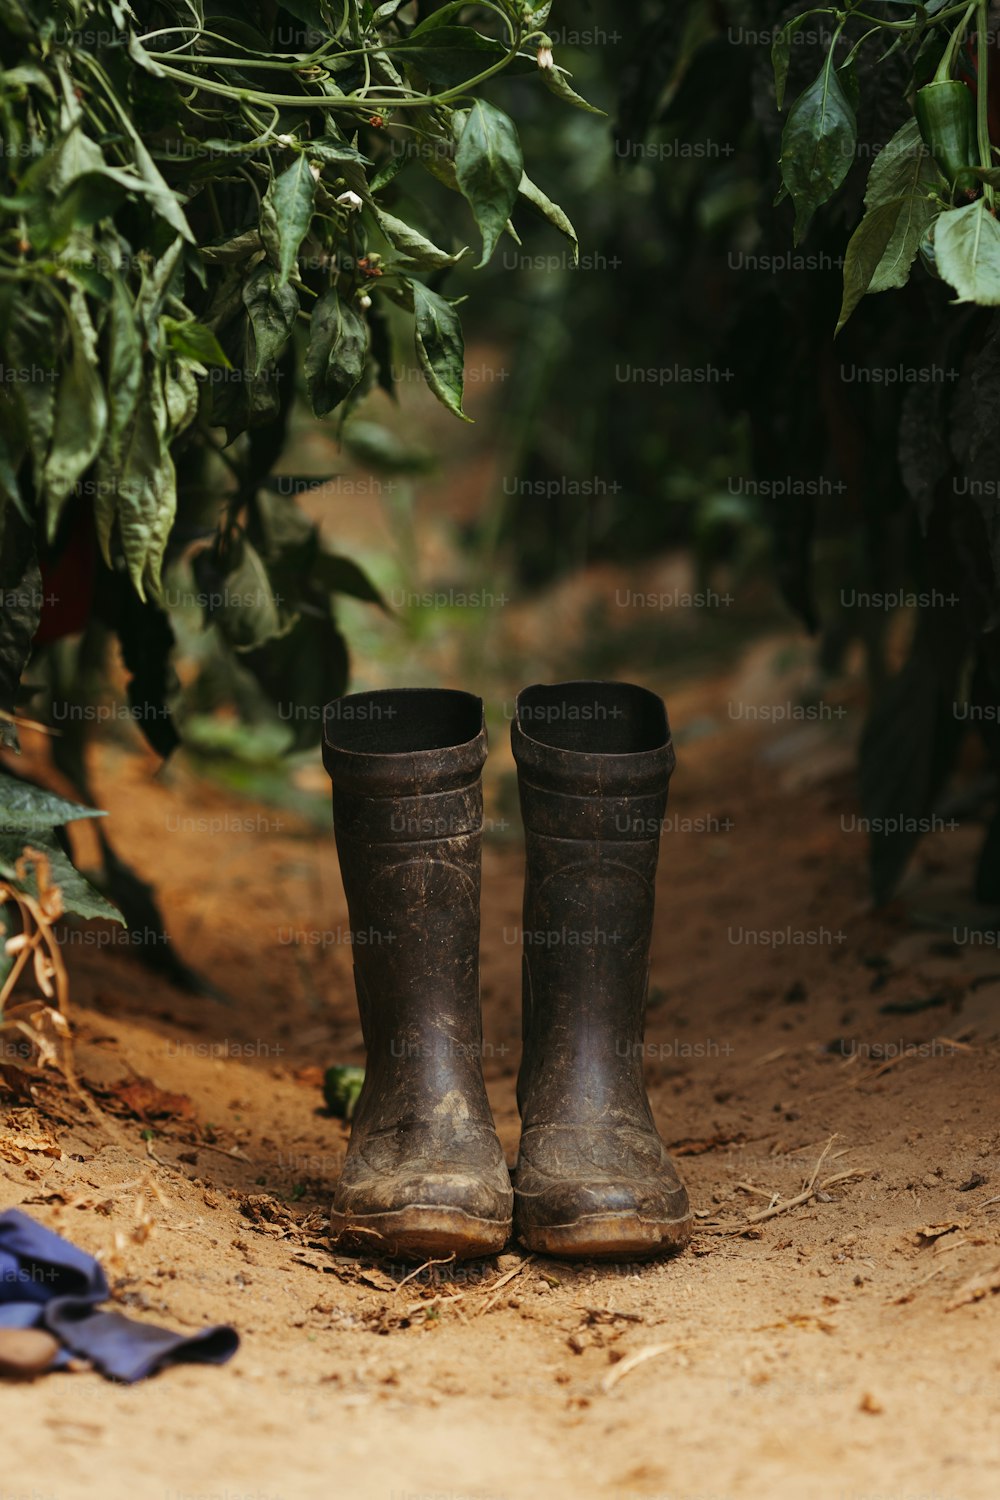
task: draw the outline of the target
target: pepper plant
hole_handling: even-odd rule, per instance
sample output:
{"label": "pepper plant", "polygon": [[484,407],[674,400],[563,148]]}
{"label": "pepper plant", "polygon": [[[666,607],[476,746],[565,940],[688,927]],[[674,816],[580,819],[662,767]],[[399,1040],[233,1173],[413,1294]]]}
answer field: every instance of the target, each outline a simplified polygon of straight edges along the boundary
{"label": "pepper plant", "polygon": [[[457,418],[464,418],[461,298],[448,294],[447,275],[476,244],[481,267],[527,211],[550,222],[577,247],[571,221],[527,174],[512,118],[481,91],[501,74],[532,74],[541,88],[585,110],[544,31],[551,5],[515,0],[430,5],[400,0],[0,0],[0,641],[0,737],[14,746],[26,662],[39,645],[82,632],[81,661],[93,637],[118,636],[136,720],[161,755],[179,743],[170,709],[172,626],[163,584],[164,566],[191,561],[209,625],[265,695],[294,705],[295,749],[319,738],[321,703],[344,690],[348,662],[335,611],[338,593],[380,601],[353,561],[330,554],[295,497],[310,481],[270,477],[283,449],[294,395],[300,388],[316,414],[339,424],[376,384],[392,391],[395,351],[407,342],[432,392]],[[455,196],[445,244],[430,238],[422,199],[441,184]]]}
{"label": "pepper plant", "polygon": [[841,187],[855,159],[858,141],[856,60],[866,44],[882,45],[887,56],[901,50],[909,61],[908,93],[915,111],[875,156],[867,180],[864,214],[850,240],[844,261],[844,295],[837,329],[843,326],[864,295],[905,285],[918,254],[926,268],[953,287],[960,300],[1000,306],[1000,227],[996,215],[995,190],[1000,184],[1000,163],[990,133],[989,62],[993,44],[988,0],[955,4],[942,0],[907,6],[851,0],[843,8],[815,7],[795,15],[778,30],[772,49],[777,104],[782,107],[792,45],[805,22],[823,17],[830,28],[829,45],[819,73],[789,108],[781,143],[782,192],[791,196],[795,209],[794,240],[801,241],[815,212]]}

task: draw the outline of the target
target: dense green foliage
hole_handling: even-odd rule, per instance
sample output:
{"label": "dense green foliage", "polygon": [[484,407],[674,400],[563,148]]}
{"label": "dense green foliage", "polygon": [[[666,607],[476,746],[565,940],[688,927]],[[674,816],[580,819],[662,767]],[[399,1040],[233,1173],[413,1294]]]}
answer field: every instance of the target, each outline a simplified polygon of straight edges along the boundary
{"label": "dense green foliage", "polygon": [[[431,390],[457,417],[463,415],[463,336],[456,300],[443,290],[444,276],[470,251],[458,238],[479,230],[484,264],[523,207],[552,221],[575,247],[572,225],[527,175],[511,118],[475,90],[501,71],[528,72],[555,94],[585,107],[552,57],[543,27],[550,7],[517,0],[440,7],[421,20],[415,5],[297,0],[289,5],[107,0],[4,0],[0,7],[0,226],[0,334],[5,378],[0,393],[0,518],[8,608],[0,638],[0,708],[10,715],[43,602],[38,571],[92,523],[101,560],[92,607],[122,638],[137,719],[156,748],[167,754],[177,739],[165,704],[171,631],[161,592],[164,561],[201,541],[194,566],[207,617],[266,691],[300,708],[296,744],[316,741],[319,705],[344,689],[347,657],[334,614],[337,592],[378,599],[353,563],[327,555],[293,496],[267,489],[300,378],[315,414],[343,416],[376,382],[391,387],[394,349],[407,339]],[[409,189],[407,218],[392,210],[403,171],[459,194],[447,245],[434,244],[421,225],[419,185]]]}

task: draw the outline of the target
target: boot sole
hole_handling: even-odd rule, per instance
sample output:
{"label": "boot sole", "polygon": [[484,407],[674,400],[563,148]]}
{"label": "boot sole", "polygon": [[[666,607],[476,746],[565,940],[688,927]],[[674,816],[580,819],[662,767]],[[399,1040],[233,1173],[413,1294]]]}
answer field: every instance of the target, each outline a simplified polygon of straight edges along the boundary
{"label": "boot sole", "polygon": [[453,1256],[456,1261],[499,1254],[511,1237],[511,1221],[478,1218],[456,1209],[413,1204],[408,1209],[368,1215],[346,1215],[331,1211],[329,1240],[333,1248],[375,1256],[417,1261],[442,1256]]}
{"label": "boot sole", "polygon": [[519,1242],[530,1251],[562,1259],[615,1260],[645,1260],[673,1255],[683,1249],[691,1238],[693,1218],[688,1216],[672,1221],[651,1222],[616,1214],[585,1216],[569,1224],[535,1227],[516,1231]]}

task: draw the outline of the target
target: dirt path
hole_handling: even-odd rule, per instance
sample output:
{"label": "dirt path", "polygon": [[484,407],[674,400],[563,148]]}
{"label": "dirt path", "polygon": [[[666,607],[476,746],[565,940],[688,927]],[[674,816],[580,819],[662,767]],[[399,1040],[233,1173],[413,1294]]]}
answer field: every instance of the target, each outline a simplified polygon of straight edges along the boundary
{"label": "dirt path", "polygon": [[[681,745],[662,857],[648,1037],[650,1090],[662,1132],[677,1150],[700,1219],[692,1249],[669,1265],[598,1268],[506,1256],[465,1270],[378,1268],[328,1255],[323,1214],[346,1144],[346,1127],[321,1112],[317,1069],[362,1057],[333,839],[286,813],[236,800],[177,769],[153,780],[151,764],[110,745],[101,751],[96,773],[123,852],[157,875],[172,932],[186,957],[234,996],[232,1006],[192,1002],[126,957],[79,944],[71,949],[80,1072],[97,1088],[140,1077],[191,1102],[146,1100],[166,1118],[119,1117],[120,1145],[74,1114],[10,1105],[4,1123],[22,1134],[53,1132],[62,1155],[5,1147],[3,1197],[103,1257],[124,1308],[179,1327],[233,1321],[244,1347],[226,1369],[175,1368],[142,1386],[121,1390],[87,1373],[4,1390],[4,1497],[144,1496],[175,1500],[593,1496],[605,1500],[739,1500],[752,1496],[971,1500],[996,1494],[1000,1297],[1000,1128],[996,1107],[1000,963],[993,947],[952,942],[973,831],[928,841],[898,903],[876,919],[866,910],[865,840],[851,829],[850,743],[856,708],[826,724],[737,721],[730,705],[787,701],[775,641],[749,650],[735,671],[670,694]],[[483,977],[488,1086],[509,1159],[516,1149],[519,849],[507,822],[510,754],[495,734],[489,784],[495,826],[484,857]],[[752,1217],[802,1191],[823,1155],[814,1198],[756,1224]]]}

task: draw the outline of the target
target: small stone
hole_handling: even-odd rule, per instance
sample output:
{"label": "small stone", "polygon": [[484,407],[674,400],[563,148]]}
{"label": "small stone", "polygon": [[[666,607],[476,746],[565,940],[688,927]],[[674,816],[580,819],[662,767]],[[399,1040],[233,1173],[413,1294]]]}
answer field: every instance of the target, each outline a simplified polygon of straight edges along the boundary
{"label": "small stone", "polygon": [[59,1341],[46,1330],[34,1328],[0,1328],[0,1375],[31,1379],[50,1368],[60,1348]]}
{"label": "small stone", "polygon": [[869,1392],[865,1392],[862,1396],[859,1405],[859,1410],[868,1414],[881,1414],[884,1410],[882,1403],[873,1395]]}

